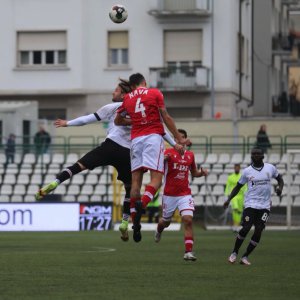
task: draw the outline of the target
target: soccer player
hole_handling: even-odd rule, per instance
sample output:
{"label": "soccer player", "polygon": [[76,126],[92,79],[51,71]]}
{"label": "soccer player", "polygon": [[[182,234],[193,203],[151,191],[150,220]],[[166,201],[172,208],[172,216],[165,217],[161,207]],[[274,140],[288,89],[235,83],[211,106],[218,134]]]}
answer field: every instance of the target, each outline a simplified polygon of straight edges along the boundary
{"label": "soccer player", "polygon": [[[243,209],[244,198],[244,194],[246,190],[246,185],[244,185],[240,190],[238,194],[232,199],[231,204],[232,216],[233,226],[232,228],[233,232],[238,232],[239,227],[241,222]],[[230,174],[228,177],[226,186],[225,191],[225,195],[228,196],[237,183],[241,176],[240,169],[240,164],[235,164],[234,167],[234,173]]]}
{"label": "soccer player", "polygon": [[[165,133],[163,122],[180,144],[183,144],[187,142],[178,131],[173,120],[166,110],[162,93],[157,89],[151,88],[147,88],[146,81],[142,74],[137,73],[130,76],[129,81],[133,90],[125,96],[122,104],[118,110],[115,121],[115,125],[125,125],[132,124],[131,137],[132,141],[131,146],[131,165],[132,177],[131,200],[131,215],[133,222],[133,240],[138,243],[141,239],[141,228],[140,221],[143,210],[152,199],[161,185],[164,169],[164,146],[163,137]],[[145,170],[150,170],[150,183],[146,186],[145,191],[142,197],[140,192],[143,178],[143,174]],[[182,151],[182,145],[174,145],[178,151]],[[130,120],[125,117],[129,114]]]}
{"label": "soccer player", "polygon": [[123,206],[123,218],[119,228],[122,240],[127,241],[128,239],[128,221],[130,214],[130,200],[131,178],[130,155],[130,132],[131,128],[127,126],[115,126],[114,121],[117,110],[120,106],[126,93],[130,92],[131,88],[128,81],[121,79],[120,80],[112,95],[112,103],[106,105],[100,108],[97,112],[68,121],[59,119],[54,122],[56,127],[80,126],[96,122],[103,121],[108,122],[108,126],[107,135],[105,141],[99,146],[87,153],[74,164],[68,167],[56,176],[56,179],[39,190],[36,194],[36,199],[40,200],[46,195],[53,191],[63,182],[69,179],[73,176],[87,169],[92,170],[97,167],[110,165],[115,167],[118,172],[118,179],[124,183],[125,195]]}
{"label": "soccer player", "polygon": [[254,224],[254,231],[245,253],[241,257],[240,263],[244,265],[251,265],[248,259],[248,257],[258,244],[261,238],[262,232],[269,217],[271,205],[271,178],[275,178],[277,180],[278,184],[275,191],[278,196],[281,195],[284,183],[282,177],[274,165],[263,162],[264,155],[262,149],[256,148],[251,151],[251,158],[252,162],[250,166],[244,169],[242,175],[237,184],[229,195],[228,200],[224,202],[224,208],[227,208],[232,198],[236,196],[244,184],[247,183],[248,187],[245,198],[243,215],[242,220],[242,228],[237,235],[233,251],[227,260],[232,264],[236,262],[237,256],[240,248],[243,242],[251,228]]}
{"label": "soccer player", "polygon": [[[184,260],[195,261],[196,257],[193,252],[193,245],[194,241],[192,223],[193,219],[194,203],[189,185],[189,171],[193,177],[207,176],[207,170],[197,169],[193,152],[188,150],[184,151],[183,155],[179,154],[175,149],[170,148],[165,150],[165,177],[163,197],[163,215],[158,224],[155,236],[155,241],[159,243],[163,230],[170,225],[171,219],[177,207],[181,216],[184,227],[184,235],[185,249]],[[182,129],[178,129],[182,137],[186,139],[187,137],[187,132]]]}

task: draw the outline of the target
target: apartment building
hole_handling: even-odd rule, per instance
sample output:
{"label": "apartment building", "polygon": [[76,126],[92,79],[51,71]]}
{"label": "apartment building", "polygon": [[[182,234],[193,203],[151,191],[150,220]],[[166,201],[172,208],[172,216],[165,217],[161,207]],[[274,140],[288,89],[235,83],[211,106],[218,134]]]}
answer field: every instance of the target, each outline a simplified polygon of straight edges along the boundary
{"label": "apartment building", "polygon": [[272,38],[280,33],[287,33],[289,29],[289,13],[291,5],[290,1],[276,0],[149,0],[126,0],[120,1],[128,8],[129,16],[124,24],[113,24],[107,15],[114,2],[109,0],[2,0],[0,4],[0,101],[38,101],[40,119],[71,118],[94,111],[111,100],[111,94],[120,77],[127,78],[132,72],[140,72],[144,74],[150,86],[157,87],[164,92],[166,104],[170,113],[177,119],[189,119],[193,120],[217,118],[230,119],[248,116],[269,116],[273,114],[272,102],[275,96],[281,94],[285,87],[282,83],[287,81],[287,74],[282,64],[281,43],[276,54],[272,48]]}

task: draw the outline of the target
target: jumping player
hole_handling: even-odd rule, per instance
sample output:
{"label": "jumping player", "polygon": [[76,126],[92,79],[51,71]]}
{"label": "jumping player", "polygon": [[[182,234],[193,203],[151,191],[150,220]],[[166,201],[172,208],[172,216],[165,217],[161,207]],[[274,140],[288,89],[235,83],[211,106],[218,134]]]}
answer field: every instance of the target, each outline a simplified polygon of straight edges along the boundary
{"label": "jumping player", "polygon": [[240,263],[244,265],[251,265],[248,259],[248,257],[258,244],[259,242],[269,216],[271,205],[271,178],[275,178],[279,184],[276,188],[276,193],[279,197],[281,195],[284,183],[282,177],[274,165],[263,162],[264,155],[262,149],[256,148],[251,151],[251,158],[252,162],[250,166],[244,169],[241,177],[229,196],[227,201],[224,202],[224,208],[227,208],[232,198],[236,196],[244,184],[248,183],[248,189],[246,193],[242,221],[242,228],[239,232],[236,239],[233,251],[227,260],[232,264],[236,262],[237,256],[240,248],[243,242],[251,228],[254,224],[255,229],[245,253],[242,256]]}
{"label": "jumping player", "polygon": [[46,195],[53,191],[63,182],[69,179],[73,176],[87,169],[92,170],[97,167],[110,165],[115,167],[118,173],[118,179],[124,183],[125,195],[123,206],[123,218],[119,228],[122,240],[127,241],[128,239],[128,221],[130,214],[130,199],[131,179],[130,156],[130,132],[131,128],[127,126],[115,126],[114,121],[117,109],[119,108],[123,100],[125,94],[131,91],[131,89],[128,81],[121,79],[119,83],[112,94],[112,103],[106,105],[100,108],[97,112],[68,121],[59,119],[54,122],[56,127],[80,126],[101,121],[105,121],[109,123],[105,141],[100,145],[86,154],[73,165],[65,169],[57,175],[55,180],[51,182],[39,190],[36,194],[36,200],[40,200]]}
{"label": "jumping player", "polygon": [[[185,253],[183,257],[186,260],[195,261],[196,257],[193,252],[193,245],[194,241],[192,223],[193,219],[194,203],[189,185],[189,171],[193,177],[207,176],[208,172],[202,169],[198,170],[195,161],[193,151],[185,150],[183,155],[181,155],[174,149],[170,148],[165,150],[165,175],[163,198],[163,215],[158,224],[155,236],[155,241],[159,243],[163,230],[170,225],[171,219],[177,207],[181,216],[184,227],[184,231]],[[187,139],[187,132],[182,129],[178,129],[183,138]]]}
{"label": "jumping player", "polygon": [[[164,122],[169,130],[178,141],[183,144],[186,142],[179,133],[173,120],[166,110],[162,93],[157,89],[147,88],[144,76],[140,72],[130,76],[129,81],[133,91],[126,95],[122,104],[118,110],[115,121],[115,125],[123,125],[132,124],[131,137],[132,141],[131,146],[131,163],[132,177],[131,200],[130,209],[133,222],[133,238],[135,242],[141,241],[140,222],[142,211],[153,198],[157,191],[161,186],[164,168],[164,146],[163,137],[165,134],[163,123]],[[140,192],[143,179],[143,174],[145,170],[150,170],[151,181],[146,187],[142,198]],[[182,145],[174,145],[178,151],[182,151]],[[126,115],[129,115],[130,121],[126,119]]]}

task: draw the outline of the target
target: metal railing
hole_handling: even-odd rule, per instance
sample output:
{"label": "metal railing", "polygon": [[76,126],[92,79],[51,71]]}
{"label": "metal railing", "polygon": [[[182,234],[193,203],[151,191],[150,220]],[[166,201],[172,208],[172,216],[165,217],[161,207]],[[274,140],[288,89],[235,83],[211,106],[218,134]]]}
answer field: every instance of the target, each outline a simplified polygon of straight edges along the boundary
{"label": "metal railing", "polygon": [[209,91],[209,69],[202,66],[170,66],[168,67],[154,68],[150,68],[150,86],[161,89],[163,91],[179,91],[198,90]]}
{"label": "metal railing", "polygon": [[[80,156],[98,146],[105,138],[104,136],[95,137],[93,136],[69,136],[68,138],[61,136],[53,136],[52,141],[46,151],[37,151],[37,149],[32,136],[16,136],[15,153],[22,157],[28,153],[32,153],[38,155],[45,153],[52,155],[56,153],[62,153],[65,157],[70,153],[75,153]],[[196,152],[200,152],[204,154],[213,153],[240,153],[244,155],[250,152],[252,148],[256,146],[256,136],[254,135],[247,136],[217,135],[208,136],[200,135],[193,135],[188,137],[192,140],[192,149]],[[300,135],[288,135],[284,136],[276,135],[269,135],[271,147],[269,150],[271,152],[283,154],[289,149],[300,149]],[[4,155],[6,146],[5,143],[5,139],[1,138],[3,144],[0,144],[0,154]],[[23,143],[24,139],[27,143]]]}
{"label": "metal railing", "polygon": [[201,10],[208,11],[210,8],[210,0],[162,0],[158,0],[158,7],[160,10],[175,11],[190,11]]}

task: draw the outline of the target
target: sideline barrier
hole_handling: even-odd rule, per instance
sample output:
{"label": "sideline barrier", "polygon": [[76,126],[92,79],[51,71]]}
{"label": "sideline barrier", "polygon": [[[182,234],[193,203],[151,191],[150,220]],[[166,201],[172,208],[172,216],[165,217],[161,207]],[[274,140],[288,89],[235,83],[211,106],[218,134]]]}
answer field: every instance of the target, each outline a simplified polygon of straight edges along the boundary
{"label": "sideline barrier", "polygon": [[102,231],[112,229],[112,203],[98,203],[1,203],[0,212],[0,231],[68,231],[91,230],[95,230]]}

